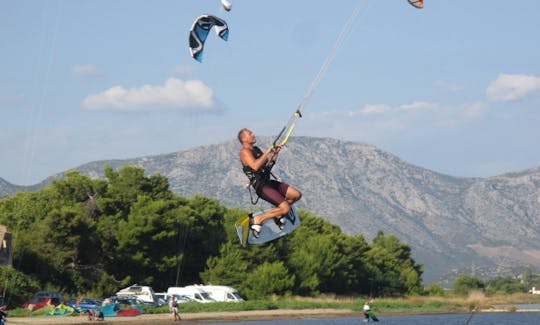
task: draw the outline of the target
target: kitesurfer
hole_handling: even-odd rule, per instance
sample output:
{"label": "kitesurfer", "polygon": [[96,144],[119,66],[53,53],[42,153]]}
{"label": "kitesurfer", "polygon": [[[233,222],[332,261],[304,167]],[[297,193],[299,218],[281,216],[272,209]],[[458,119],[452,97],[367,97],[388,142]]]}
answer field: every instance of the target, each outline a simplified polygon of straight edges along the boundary
{"label": "kitesurfer", "polygon": [[269,210],[250,219],[250,227],[254,236],[258,238],[261,230],[261,224],[265,221],[271,218],[275,218],[276,223],[281,228],[285,225],[285,220],[284,216],[288,214],[292,205],[301,198],[301,192],[289,184],[283,183],[271,178],[271,169],[277,160],[281,145],[274,146],[263,152],[259,147],[255,146],[256,140],[255,134],[247,128],[243,128],[238,133],[238,139],[242,145],[240,153],[240,159],[243,166],[243,170],[258,196],[264,200],[275,206],[275,208]]}
{"label": "kitesurfer", "polygon": [[374,321],[376,322],[380,321],[378,319],[373,312],[370,307],[368,301],[366,301],[363,306],[364,320],[364,322],[369,322],[370,318]]}

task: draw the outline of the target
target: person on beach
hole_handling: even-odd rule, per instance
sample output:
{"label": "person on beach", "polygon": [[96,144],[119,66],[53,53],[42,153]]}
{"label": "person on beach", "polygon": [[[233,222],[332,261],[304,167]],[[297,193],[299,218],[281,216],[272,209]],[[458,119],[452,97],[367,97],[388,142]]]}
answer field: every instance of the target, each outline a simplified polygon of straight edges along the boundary
{"label": "person on beach", "polygon": [[181,319],[178,312],[178,304],[176,298],[176,296],[172,295],[169,301],[169,309],[174,318],[174,321],[180,321]]}
{"label": "person on beach", "polygon": [[4,325],[7,320],[7,304],[6,306],[5,304],[0,307],[0,325]]}
{"label": "person on beach", "polygon": [[87,310],[88,319],[89,321],[93,321],[94,319],[94,310],[90,309]]}
{"label": "person on beach", "polygon": [[98,321],[104,321],[104,315],[101,309],[99,309],[98,308],[97,313],[95,320]]}

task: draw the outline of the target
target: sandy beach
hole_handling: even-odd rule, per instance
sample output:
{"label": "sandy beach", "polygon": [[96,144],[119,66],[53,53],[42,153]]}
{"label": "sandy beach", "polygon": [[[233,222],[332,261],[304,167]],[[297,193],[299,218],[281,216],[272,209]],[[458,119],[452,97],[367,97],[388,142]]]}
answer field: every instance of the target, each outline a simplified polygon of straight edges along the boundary
{"label": "sandy beach", "polygon": [[[8,317],[8,324],[18,324],[49,325],[58,324],[62,325],[81,324],[106,324],[145,325],[156,324],[160,325],[169,324],[189,324],[213,322],[231,322],[238,321],[271,320],[296,319],[309,318],[340,318],[353,317],[364,318],[361,312],[344,309],[319,309],[287,310],[279,309],[277,310],[264,310],[225,312],[180,313],[182,319],[179,323],[173,321],[172,315],[168,314],[145,314],[133,317],[109,317],[102,321],[89,321],[86,315],[75,316],[53,317],[39,316],[41,317]],[[501,305],[496,308],[481,309],[479,313],[502,313],[509,312],[509,309]],[[519,308],[514,312],[531,312],[540,313],[540,309]],[[403,313],[385,313],[389,315],[395,315]]]}
{"label": "sandy beach", "polygon": [[115,324],[119,323],[132,325],[165,324],[192,323],[210,322],[231,321],[270,320],[304,318],[346,317],[361,317],[360,313],[349,310],[335,309],[310,309],[308,310],[274,310],[252,311],[226,312],[196,313],[192,313],[180,314],[182,318],[182,322],[174,322],[170,314],[145,314],[134,317],[114,317],[106,318],[105,321],[89,321],[86,315],[77,316],[55,317],[8,317],[8,324],[31,324],[35,325],[56,324]]}

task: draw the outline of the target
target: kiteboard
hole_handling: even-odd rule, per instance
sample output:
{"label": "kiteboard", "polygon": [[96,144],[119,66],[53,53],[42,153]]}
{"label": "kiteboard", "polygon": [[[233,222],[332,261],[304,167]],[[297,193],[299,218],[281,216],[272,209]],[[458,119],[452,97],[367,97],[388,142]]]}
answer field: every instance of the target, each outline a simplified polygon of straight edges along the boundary
{"label": "kiteboard", "polygon": [[[261,226],[261,231],[258,238],[254,236],[252,231],[250,228],[250,217],[246,216],[236,221],[235,227],[242,246],[263,244],[279,238],[288,234],[300,226],[300,219],[294,206],[292,206],[289,212],[285,217],[285,223],[282,230],[275,222],[274,218],[266,220]],[[262,211],[253,213],[253,217],[259,215],[269,210],[264,210]]]}

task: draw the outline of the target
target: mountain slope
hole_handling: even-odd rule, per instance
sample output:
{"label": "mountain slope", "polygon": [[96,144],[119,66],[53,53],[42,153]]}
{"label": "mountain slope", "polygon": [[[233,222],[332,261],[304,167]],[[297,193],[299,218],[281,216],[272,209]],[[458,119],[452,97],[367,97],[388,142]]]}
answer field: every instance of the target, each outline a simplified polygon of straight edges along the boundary
{"label": "mountain slope", "polygon": [[[338,225],[348,234],[364,234],[369,241],[379,229],[388,234],[395,234],[402,241],[409,243],[418,262],[425,265],[425,281],[430,282],[453,270],[472,266],[499,267],[529,264],[540,266],[540,168],[489,178],[456,178],[411,165],[390,154],[370,145],[324,138],[297,137],[291,140],[281,154],[274,172],[280,179],[296,186],[304,193],[298,206],[318,214]],[[77,168],[81,173],[101,178],[105,164],[116,168],[125,164],[144,167],[148,174],[159,173],[167,177],[174,192],[183,196],[191,196],[197,193],[219,199],[222,204],[231,207],[251,208],[249,194],[245,187],[247,180],[242,173],[238,156],[240,146],[236,140],[219,144],[199,147],[176,153],[124,160],[92,162]],[[269,143],[270,139],[261,138],[260,143]]]}

